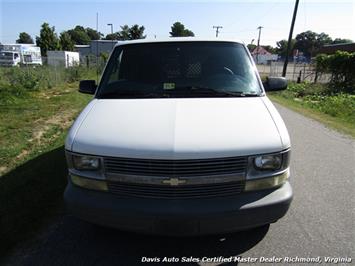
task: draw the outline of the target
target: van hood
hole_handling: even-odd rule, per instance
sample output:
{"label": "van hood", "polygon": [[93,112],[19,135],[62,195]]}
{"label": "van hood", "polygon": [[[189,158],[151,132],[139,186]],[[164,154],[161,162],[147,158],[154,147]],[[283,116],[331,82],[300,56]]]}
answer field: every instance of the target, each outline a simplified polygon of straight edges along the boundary
{"label": "van hood", "polygon": [[[268,104],[264,102],[266,97],[247,97],[243,98],[216,98],[154,99],[94,99],[83,111],[74,124],[69,133],[66,144],[66,149],[80,153],[107,156],[136,158],[173,159],[195,159],[240,156],[281,151],[287,147],[290,143],[283,143],[278,127],[273,118],[273,114],[269,111]],[[282,119],[280,123],[284,126]]]}

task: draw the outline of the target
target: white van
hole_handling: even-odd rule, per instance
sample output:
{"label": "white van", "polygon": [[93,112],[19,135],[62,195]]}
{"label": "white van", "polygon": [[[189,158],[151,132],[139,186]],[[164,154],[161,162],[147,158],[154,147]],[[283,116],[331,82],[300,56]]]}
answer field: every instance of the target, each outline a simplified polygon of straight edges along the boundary
{"label": "white van", "polygon": [[282,118],[265,94],[265,90],[282,90],[288,86],[284,78],[269,78],[263,85],[247,47],[239,42],[224,40],[198,40],[194,38],[171,38],[165,41],[153,41],[143,40],[123,42],[116,45],[112,53],[98,85],[92,80],[81,81],[79,92],[94,94],[94,98],[78,117],[70,130],[65,144],[69,175],[69,180],[64,196],[68,210],[76,216],[93,223],[132,231],[170,235],[210,234],[236,231],[272,223],[284,216],[292,201],[292,191],[289,181],[290,139]]}

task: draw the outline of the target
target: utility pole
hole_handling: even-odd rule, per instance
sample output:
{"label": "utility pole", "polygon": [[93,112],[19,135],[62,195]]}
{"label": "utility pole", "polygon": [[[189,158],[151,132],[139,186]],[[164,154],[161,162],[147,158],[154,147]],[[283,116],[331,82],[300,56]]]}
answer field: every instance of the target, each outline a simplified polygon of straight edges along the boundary
{"label": "utility pole", "polygon": [[[97,40],[96,45],[96,83],[98,83],[99,77],[98,59],[99,49],[99,40]],[[97,11],[96,16],[96,31],[99,32],[99,14]]]}
{"label": "utility pole", "polygon": [[257,50],[256,61],[257,65],[259,61],[259,53],[260,47],[260,43],[261,29],[264,27],[260,26],[257,28],[259,31],[257,45]]}
{"label": "utility pole", "polygon": [[219,31],[220,28],[224,28],[221,26],[213,26],[213,29],[216,29],[216,39],[218,37]]}
{"label": "utility pole", "polygon": [[[109,23],[106,25],[111,27],[111,35],[113,38],[112,34],[113,36],[113,24],[111,23]],[[115,41],[111,40],[112,46],[112,50],[114,45],[113,42]]]}
{"label": "utility pole", "polygon": [[288,41],[287,46],[287,48],[285,60],[283,68],[282,76],[285,77],[286,75],[288,60],[289,53],[291,48],[291,44],[293,31],[296,17],[298,8],[299,0],[296,0],[294,10],[291,24]]}

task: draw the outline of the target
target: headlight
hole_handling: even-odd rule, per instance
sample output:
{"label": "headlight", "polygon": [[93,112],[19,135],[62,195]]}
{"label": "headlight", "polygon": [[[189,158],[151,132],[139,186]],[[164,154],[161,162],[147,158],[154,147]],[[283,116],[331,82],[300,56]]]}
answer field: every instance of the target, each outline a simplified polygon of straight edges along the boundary
{"label": "headlight", "polygon": [[80,170],[96,170],[100,169],[100,159],[97,157],[88,156],[84,155],[83,156],[79,155],[74,155],[72,156],[73,160],[73,165],[75,169]]}
{"label": "headlight", "polygon": [[278,187],[282,185],[286,182],[289,177],[289,175],[290,149],[286,150],[275,153],[255,155],[248,158],[248,169],[246,178],[246,182],[245,191],[259,190],[271,188]]}
{"label": "headlight", "polygon": [[282,164],[282,158],[281,154],[273,154],[271,155],[264,155],[258,156],[254,158],[254,165],[256,169],[261,170],[279,170]]}

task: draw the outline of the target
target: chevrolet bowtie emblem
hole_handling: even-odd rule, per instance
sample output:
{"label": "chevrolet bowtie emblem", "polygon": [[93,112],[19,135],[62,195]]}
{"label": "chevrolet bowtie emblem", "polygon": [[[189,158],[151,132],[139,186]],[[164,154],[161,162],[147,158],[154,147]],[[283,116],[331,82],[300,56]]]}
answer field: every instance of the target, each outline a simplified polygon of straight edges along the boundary
{"label": "chevrolet bowtie emblem", "polygon": [[161,182],[164,184],[168,184],[172,186],[177,186],[181,184],[185,184],[186,182],[186,180],[177,178],[169,178],[171,179],[166,179]]}

